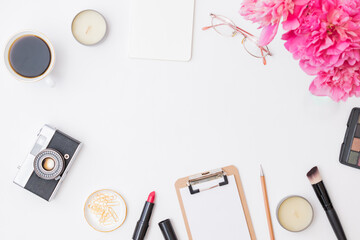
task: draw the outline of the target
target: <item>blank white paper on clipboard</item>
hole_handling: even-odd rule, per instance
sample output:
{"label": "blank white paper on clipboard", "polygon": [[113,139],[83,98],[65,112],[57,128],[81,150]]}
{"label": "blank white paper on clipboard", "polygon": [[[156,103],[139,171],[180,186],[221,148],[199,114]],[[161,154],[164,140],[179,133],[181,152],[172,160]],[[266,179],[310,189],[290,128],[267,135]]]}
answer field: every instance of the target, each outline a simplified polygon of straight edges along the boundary
{"label": "blank white paper on clipboard", "polygon": [[139,58],[165,60],[184,61],[191,60],[194,8],[194,0],[132,0],[131,12],[130,39],[130,46],[129,56],[133,58]]}
{"label": "blank white paper on clipboard", "polygon": [[[223,186],[214,188],[194,194],[191,194],[188,187],[182,188],[181,187],[180,192],[189,224],[192,236],[194,240],[201,240],[205,239],[210,240],[224,239],[229,240],[235,240],[239,239],[244,240],[251,239],[249,233],[244,213],[234,175],[231,176],[228,176],[229,183]],[[209,186],[213,185],[222,180],[217,179],[201,184],[203,188],[205,184]]]}

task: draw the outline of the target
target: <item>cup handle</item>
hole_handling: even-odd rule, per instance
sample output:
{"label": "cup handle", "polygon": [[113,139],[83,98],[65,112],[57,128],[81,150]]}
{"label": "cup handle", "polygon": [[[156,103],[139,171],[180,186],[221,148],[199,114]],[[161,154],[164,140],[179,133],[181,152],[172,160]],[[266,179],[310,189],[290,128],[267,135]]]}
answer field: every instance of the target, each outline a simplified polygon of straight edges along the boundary
{"label": "cup handle", "polygon": [[47,76],[45,79],[46,84],[51,88],[55,87],[56,83],[55,85],[55,81],[50,77],[52,76]]}

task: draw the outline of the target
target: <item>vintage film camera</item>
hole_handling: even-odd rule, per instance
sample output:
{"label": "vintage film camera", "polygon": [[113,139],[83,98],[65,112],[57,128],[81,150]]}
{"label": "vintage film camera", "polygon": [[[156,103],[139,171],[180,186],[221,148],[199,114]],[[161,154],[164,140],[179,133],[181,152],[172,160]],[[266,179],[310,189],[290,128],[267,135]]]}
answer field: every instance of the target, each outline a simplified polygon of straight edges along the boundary
{"label": "vintage film camera", "polygon": [[19,170],[13,182],[44,199],[50,201],[54,196],[69,170],[81,146],[81,142],[48,125],[44,125],[39,133],[36,141],[27,157],[21,166],[18,167]]}

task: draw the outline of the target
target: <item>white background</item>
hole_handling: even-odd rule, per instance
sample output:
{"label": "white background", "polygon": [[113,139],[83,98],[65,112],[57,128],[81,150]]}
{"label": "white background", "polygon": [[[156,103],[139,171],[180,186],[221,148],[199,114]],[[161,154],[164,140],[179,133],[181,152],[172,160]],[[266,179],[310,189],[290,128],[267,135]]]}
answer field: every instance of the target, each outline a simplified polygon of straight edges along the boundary
{"label": "white background", "polygon": [[[0,0],[0,47],[4,49],[8,39],[14,34],[25,29],[32,29],[42,32],[50,38],[56,50],[56,64],[52,76],[57,82],[55,89],[49,89],[44,83],[26,84],[18,82],[6,69],[2,57],[0,61],[0,99],[1,113],[0,136],[1,155],[0,180],[0,239],[43,239],[50,236],[52,240],[69,239],[130,239],[147,195],[154,189],[157,194],[156,205],[146,239],[161,240],[162,236],[157,223],[170,217],[180,240],[187,237],[174,187],[175,179],[206,170],[233,164],[239,169],[258,240],[269,239],[259,176],[259,164],[262,163],[265,171],[276,239],[335,239],[327,218],[306,177],[307,170],[318,164],[330,195],[349,239],[358,239],[360,235],[359,223],[360,219],[360,171],[340,164],[338,158],[350,110],[359,104],[359,99],[351,99],[344,103],[336,103],[329,99],[312,96],[307,89],[313,77],[305,75],[284,47],[279,34],[270,47],[274,55],[268,59],[268,66],[263,66],[260,60],[250,57],[242,48],[239,38],[225,39],[212,30],[202,31],[201,27],[210,24],[209,12],[226,15],[239,25],[255,33],[259,33],[255,26],[237,14],[241,0],[196,0],[193,45],[193,59],[189,62],[174,62],[128,59],[128,49],[130,0],[109,1],[79,0],[75,1],[15,0],[10,1]],[[12,183],[18,164],[24,160],[38,131],[46,122],[84,142],[84,146],[54,201],[49,203]],[[100,188],[113,188],[123,195],[128,205],[128,216],[123,226],[112,233],[98,233],[86,224],[83,214],[83,205],[88,195]],[[274,214],[278,203],[284,196],[298,194],[308,198],[314,207],[315,217],[311,227],[300,233],[290,233],[280,227]],[[110,33],[104,42],[94,47],[82,46],[73,39],[70,29],[72,18],[80,11],[89,8],[97,9],[107,18]]]}

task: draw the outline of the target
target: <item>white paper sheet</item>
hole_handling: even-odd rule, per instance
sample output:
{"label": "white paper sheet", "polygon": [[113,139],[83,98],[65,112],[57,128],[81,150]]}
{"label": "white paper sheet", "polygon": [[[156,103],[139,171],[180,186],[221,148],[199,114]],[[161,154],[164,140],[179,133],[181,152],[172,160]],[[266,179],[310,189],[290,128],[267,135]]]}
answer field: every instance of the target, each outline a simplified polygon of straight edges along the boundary
{"label": "white paper sheet", "polygon": [[218,187],[195,194],[191,195],[187,187],[180,189],[180,191],[193,240],[217,240],[221,239],[228,240],[244,240],[251,239],[250,236],[242,206],[239,194],[234,176],[228,176],[229,184],[224,186]]}
{"label": "white paper sheet", "polygon": [[194,5],[194,0],[132,0],[131,12],[130,41],[130,49],[129,56],[133,58],[138,58],[181,61],[188,61],[191,59],[192,43],[193,25]]}

